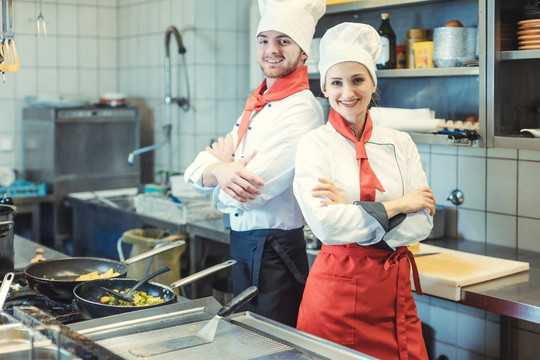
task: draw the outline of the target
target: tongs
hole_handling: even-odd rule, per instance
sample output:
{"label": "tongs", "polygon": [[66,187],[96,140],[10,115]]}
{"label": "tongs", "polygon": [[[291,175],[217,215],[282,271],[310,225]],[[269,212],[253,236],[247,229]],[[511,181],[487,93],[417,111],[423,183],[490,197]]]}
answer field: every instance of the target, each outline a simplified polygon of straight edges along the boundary
{"label": "tongs", "polygon": [[37,17],[37,28],[38,38],[42,37],[41,36],[41,29],[43,29],[43,33],[45,37],[46,38],[47,38],[47,34],[46,23],[44,17],[42,13],[42,0],[40,0],[40,12],[38,16]]}
{"label": "tongs", "polygon": [[17,53],[14,41],[14,35],[12,27],[13,13],[13,9],[12,0],[8,0],[9,2],[9,27],[6,28],[7,21],[6,17],[7,9],[6,4],[6,0],[2,0],[2,8],[3,20],[2,18],[3,36],[2,45],[0,48],[0,54],[4,61],[0,65],[0,71],[5,72],[17,72],[20,67]]}

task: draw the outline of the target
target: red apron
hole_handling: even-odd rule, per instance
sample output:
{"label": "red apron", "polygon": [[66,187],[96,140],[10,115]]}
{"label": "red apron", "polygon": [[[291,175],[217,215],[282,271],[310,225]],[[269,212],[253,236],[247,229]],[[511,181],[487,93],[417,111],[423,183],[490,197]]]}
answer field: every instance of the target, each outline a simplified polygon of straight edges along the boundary
{"label": "red apron", "polygon": [[[304,331],[381,359],[428,359],[421,328],[411,288],[409,258],[416,270],[413,256],[406,247],[399,247],[393,252],[350,244],[342,246],[337,245],[329,246],[323,245],[309,273],[299,312],[297,328]],[[417,286],[417,270],[413,274]]]}

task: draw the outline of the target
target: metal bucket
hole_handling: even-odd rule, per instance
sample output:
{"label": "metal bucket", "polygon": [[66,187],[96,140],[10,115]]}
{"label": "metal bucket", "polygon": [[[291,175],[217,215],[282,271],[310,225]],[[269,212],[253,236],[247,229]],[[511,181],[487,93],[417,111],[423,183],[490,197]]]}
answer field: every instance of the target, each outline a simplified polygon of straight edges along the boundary
{"label": "metal bucket", "polygon": [[2,279],[7,272],[13,271],[14,267],[14,248],[13,244],[14,232],[14,223],[13,219],[15,212],[15,207],[13,206],[0,204],[0,277]]}

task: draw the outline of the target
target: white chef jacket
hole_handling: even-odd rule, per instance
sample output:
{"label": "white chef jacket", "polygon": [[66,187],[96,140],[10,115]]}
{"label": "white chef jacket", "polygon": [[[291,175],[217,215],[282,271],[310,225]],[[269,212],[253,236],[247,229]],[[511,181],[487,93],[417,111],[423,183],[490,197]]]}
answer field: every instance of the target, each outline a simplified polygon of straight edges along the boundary
{"label": "white chef jacket", "polygon": [[[380,223],[361,206],[352,204],[360,199],[359,178],[359,167],[354,143],[343,136],[329,123],[306,134],[301,140],[297,151],[294,184],[294,192],[307,222],[316,237],[325,245],[340,245],[354,243],[361,245],[371,245],[383,240],[392,248],[412,243],[424,239],[430,234],[433,224],[429,211],[425,209],[407,215],[404,221],[387,232]],[[398,198],[415,189],[428,186],[416,146],[408,134],[392,129],[380,127],[374,124],[371,137],[365,146],[370,165],[386,192],[376,191],[375,202],[381,202]],[[349,204],[321,205],[322,198],[312,196],[312,190],[318,183],[319,176],[331,180]]]}
{"label": "white chef jacket", "polygon": [[[303,227],[304,220],[292,190],[295,154],[301,136],[323,124],[323,115],[321,106],[309,90],[304,90],[281,100],[268,103],[262,110],[253,112],[248,129],[235,154],[235,161],[247,156],[257,150],[257,154],[245,168],[263,178],[262,193],[244,203],[237,201],[223,191],[219,185],[215,187],[203,187],[202,182],[202,175],[208,165],[219,162],[219,160],[206,151],[200,152],[194,161],[185,171],[185,180],[200,192],[213,192],[213,197],[218,209],[225,213],[230,213],[231,229],[237,231],[260,229],[277,229],[288,230]],[[231,132],[235,146],[239,137],[237,133],[241,118],[240,116]]]}

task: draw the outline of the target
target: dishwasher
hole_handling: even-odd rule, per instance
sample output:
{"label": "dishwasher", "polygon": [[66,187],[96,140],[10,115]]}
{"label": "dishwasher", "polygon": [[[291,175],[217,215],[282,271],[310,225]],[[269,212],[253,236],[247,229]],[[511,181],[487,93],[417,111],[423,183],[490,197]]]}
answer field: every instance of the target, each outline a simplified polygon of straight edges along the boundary
{"label": "dishwasher", "polygon": [[24,175],[27,181],[46,182],[48,190],[54,197],[54,201],[47,205],[51,208],[41,212],[44,217],[41,232],[52,240],[54,247],[65,251],[70,249],[71,219],[71,210],[64,205],[64,199],[69,193],[76,192],[135,187],[140,184],[140,159],[135,159],[133,165],[128,164],[127,158],[130,152],[140,147],[140,113],[138,107],[129,107],[103,108],[95,106],[77,108],[33,107],[23,108],[23,131]]}

